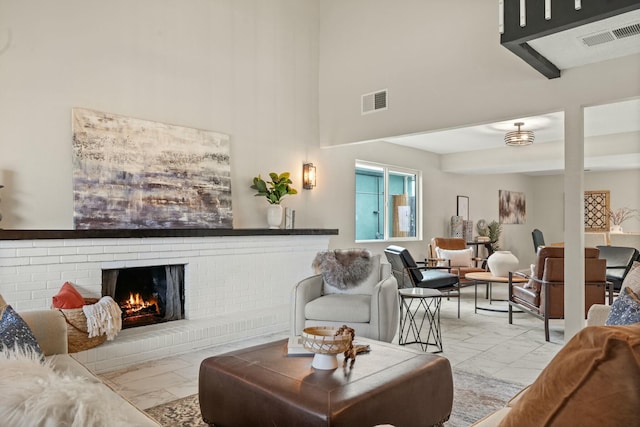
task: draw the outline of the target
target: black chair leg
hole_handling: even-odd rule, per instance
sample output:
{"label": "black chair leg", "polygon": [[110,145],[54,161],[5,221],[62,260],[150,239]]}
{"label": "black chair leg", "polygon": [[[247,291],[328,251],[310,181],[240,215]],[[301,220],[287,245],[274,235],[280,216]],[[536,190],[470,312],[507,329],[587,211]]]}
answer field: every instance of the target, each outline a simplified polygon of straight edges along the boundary
{"label": "black chair leg", "polygon": [[546,342],[548,342],[550,341],[549,324],[549,319],[545,312],[544,324],[545,322],[545,338]]}

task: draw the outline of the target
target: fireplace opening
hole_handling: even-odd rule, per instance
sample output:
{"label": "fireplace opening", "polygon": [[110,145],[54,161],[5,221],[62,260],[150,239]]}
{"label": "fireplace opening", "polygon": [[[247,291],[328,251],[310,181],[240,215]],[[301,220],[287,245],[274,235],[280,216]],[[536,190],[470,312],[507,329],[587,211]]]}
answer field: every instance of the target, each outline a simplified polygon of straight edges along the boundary
{"label": "fireplace opening", "polygon": [[108,269],[102,270],[102,296],[111,296],[121,309],[122,313],[122,329],[184,319],[184,265],[168,265],[163,266],[140,267],[117,269]]}

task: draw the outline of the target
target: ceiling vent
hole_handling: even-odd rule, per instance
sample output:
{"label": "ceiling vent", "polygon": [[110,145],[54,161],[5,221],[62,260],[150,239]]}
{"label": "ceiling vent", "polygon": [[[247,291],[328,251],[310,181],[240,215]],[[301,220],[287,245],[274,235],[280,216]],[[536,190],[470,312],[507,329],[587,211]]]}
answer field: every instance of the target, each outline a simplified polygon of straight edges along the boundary
{"label": "ceiling vent", "polygon": [[640,35],[640,23],[635,23],[623,27],[598,33],[583,37],[582,38],[583,43],[589,47],[633,36]]}
{"label": "ceiling vent", "polygon": [[362,115],[380,111],[388,109],[388,93],[387,89],[386,89],[362,95]]}

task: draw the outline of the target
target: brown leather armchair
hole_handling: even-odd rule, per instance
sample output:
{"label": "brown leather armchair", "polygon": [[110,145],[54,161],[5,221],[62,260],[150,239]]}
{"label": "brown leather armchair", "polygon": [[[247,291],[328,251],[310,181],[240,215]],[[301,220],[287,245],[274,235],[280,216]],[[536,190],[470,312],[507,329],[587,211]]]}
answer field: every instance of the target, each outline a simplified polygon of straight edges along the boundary
{"label": "brown leather armchair", "polygon": [[[473,284],[473,281],[466,279],[466,274],[473,272],[482,272],[487,271],[486,266],[486,259],[473,256],[473,250],[469,248],[465,240],[461,238],[453,238],[435,237],[431,239],[429,247],[429,257],[428,262],[430,266],[446,263],[448,267],[452,267],[450,272],[459,276],[460,286],[465,286]],[[451,258],[447,259],[439,256],[436,248],[440,248],[441,250],[452,251],[471,250],[471,257],[461,265],[455,262],[450,262]]]}
{"label": "brown leather armchair", "polygon": [[[538,249],[533,275],[528,275],[518,272],[510,274],[508,291],[509,297],[509,302],[508,312],[509,324],[513,323],[513,309],[516,308],[533,315],[545,322],[545,340],[549,342],[549,319],[564,319],[564,247],[543,246]],[[599,257],[599,249],[588,246],[585,250],[585,316],[592,304],[604,304],[606,287],[612,285],[606,281],[606,260]],[[512,282],[513,274],[529,279],[529,282],[520,284]]]}

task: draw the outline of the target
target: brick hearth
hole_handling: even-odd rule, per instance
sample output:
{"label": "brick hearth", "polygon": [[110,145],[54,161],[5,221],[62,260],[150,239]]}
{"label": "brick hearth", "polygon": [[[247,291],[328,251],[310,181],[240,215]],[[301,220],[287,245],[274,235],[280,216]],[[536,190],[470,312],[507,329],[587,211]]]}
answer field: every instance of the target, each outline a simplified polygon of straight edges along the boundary
{"label": "brick hearth", "polygon": [[289,326],[290,291],[296,282],[312,273],[311,263],[316,253],[328,247],[330,235],[269,235],[259,236],[173,237],[0,240],[0,294],[19,311],[50,308],[51,300],[65,281],[71,281],[84,297],[100,298],[102,269],[185,263],[185,320],[123,330],[112,342],[76,354],[77,358],[95,372],[109,371],[145,361],[186,352],[191,350],[287,330]]}

